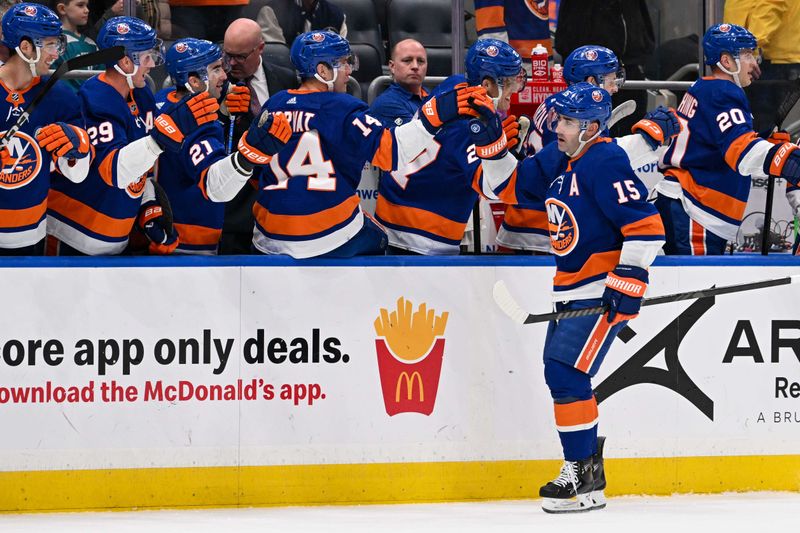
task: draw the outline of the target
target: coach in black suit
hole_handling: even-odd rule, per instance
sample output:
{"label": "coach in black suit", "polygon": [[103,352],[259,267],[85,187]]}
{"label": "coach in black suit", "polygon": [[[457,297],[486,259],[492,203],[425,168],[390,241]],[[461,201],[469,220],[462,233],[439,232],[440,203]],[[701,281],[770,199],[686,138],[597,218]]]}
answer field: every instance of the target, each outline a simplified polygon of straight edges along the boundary
{"label": "coach in black suit", "polygon": [[[250,95],[250,112],[239,115],[235,120],[232,144],[234,148],[269,96],[283,90],[297,88],[299,83],[294,69],[271,62],[265,55],[260,26],[253,19],[241,18],[231,23],[225,33],[223,45],[224,58],[229,68],[230,85],[238,84],[248,87]],[[220,246],[220,254],[243,254],[250,253],[253,229],[252,207],[258,192],[255,187],[245,186],[235,198],[226,204],[224,225]],[[223,117],[226,139],[229,131],[228,120],[223,109]]]}

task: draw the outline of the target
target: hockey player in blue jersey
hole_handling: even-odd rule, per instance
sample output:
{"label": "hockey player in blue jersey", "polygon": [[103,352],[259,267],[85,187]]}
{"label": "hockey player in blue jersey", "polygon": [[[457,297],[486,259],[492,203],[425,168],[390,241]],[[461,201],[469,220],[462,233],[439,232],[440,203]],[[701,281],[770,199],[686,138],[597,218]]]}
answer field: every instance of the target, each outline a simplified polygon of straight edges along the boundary
{"label": "hockey player in blue jersey", "polygon": [[480,183],[485,195],[512,204],[543,201],[546,209],[552,252],[557,263],[552,296],[556,311],[608,305],[606,315],[567,319],[550,323],[544,347],[544,374],[554,402],[555,420],[565,459],[560,475],[539,490],[546,512],[572,512],[604,507],[605,476],[602,466],[602,441],[597,438],[598,412],[591,383],[617,333],[627,321],[637,316],[648,282],[648,269],[664,242],[664,229],[657,211],[646,199],[647,191],[632,169],[625,150],[601,135],[611,112],[611,97],[605,90],[586,83],[577,83],[551,98],[556,115],[555,130],[558,139],[521,163],[506,151],[506,140],[500,119],[497,115],[470,121],[470,131],[483,167]]}
{"label": "hockey player in blue jersey", "polygon": [[[91,159],[91,146],[82,125],[78,99],[61,81],[54,85],[23,126],[9,141],[7,149],[2,150],[2,168],[0,172],[0,255],[43,255],[46,230],[47,196],[51,181],[51,173],[61,175],[66,179],[79,182],[85,179]],[[32,99],[36,97],[47,80],[49,65],[55,61],[63,51],[64,43],[61,22],[51,10],[39,4],[22,3],[12,6],[2,17],[2,42],[9,50],[11,55],[5,64],[0,67],[0,110],[3,132],[15,124]]]}
{"label": "hockey player in blue jersey", "polygon": [[125,56],[114,64],[109,64],[104,72],[86,82],[78,93],[88,132],[97,153],[86,180],[79,185],[62,180],[54,180],[48,202],[48,232],[60,241],[58,253],[62,255],[115,255],[125,252],[134,223],[148,238],[150,253],[169,253],[177,246],[178,236],[169,223],[167,214],[149,178],[158,156],[165,150],[178,151],[186,135],[204,123],[216,120],[219,106],[206,92],[184,100],[167,113],[157,116],[154,97],[144,81],[148,71],[163,61],[161,42],[153,29],[141,20],[130,17],[115,17],[106,22],[98,36],[97,43],[102,50],[118,45],[125,46]]}
{"label": "hockey player in blue jersey", "polygon": [[[267,164],[271,155],[279,150],[288,140],[290,133],[288,121],[284,115],[268,115],[263,123],[258,120],[253,121],[247,136],[251,144],[260,140],[258,151],[266,155],[264,159],[248,158],[249,152],[236,151],[231,155],[226,155],[223,129],[219,121],[211,121],[188,133],[179,152],[163,152],[159,158],[158,179],[170,200],[175,227],[181,237],[176,252],[191,254],[216,254],[221,234],[224,215],[224,203],[234,197],[252,176],[253,166]],[[177,41],[166,53],[167,71],[176,85],[157,93],[156,103],[160,110],[168,113],[188,95],[207,91],[211,97],[219,99],[226,76],[222,66],[222,52],[216,44],[203,40],[188,38]]]}
{"label": "hockey player in blue jersey", "polygon": [[731,24],[718,24],[708,29],[703,38],[705,63],[711,66],[712,76],[698,80],[690,87],[677,110],[684,128],[662,159],[665,179],[658,184],[656,205],[663,218],[667,234],[666,254],[717,255],[724,253],[727,241],[735,241],[743,218],[751,186],[751,177],[764,178],[771,175],[786,179],[790,187],[797,184],[800,177],[800,155],[795,144],[762,140],[753,130],[752,114],[743,88],[749,86],[758,75],[760,56],[756,39],[747,29]]}
{"label": "hockey player in blue jersey", "polygon": [[[658,108],[649,113],[633,127],[633,134],[614,139],[618,144],[623,147],[631,160],[631,165],[648,188],[652,189],[661,178],[660,173],[643,170],[654,168],[665,150],[664,145],[677,134],[680,128],[674,111],[663,108]],[[574,50],[566,59],[564,65],[564,79],[570,85],[581,82],[587,82],[603,88],[612,96],[617,93],[625,81],[625,73],[613,51],[605,47],[597,45],[585,45]],[[507,206],[502,224],[496,239],[499,245],[515,250],[529,252],[547,252],[550,247],[547,220],[543,204]],[[536,109],[527,143],[528,153],[538,152],[546,145],[556,140],[556,134],[547,128],[547,123],[553,107],[546,101]]]}
{"label": "hockey player in blue jersey", "polygon": [[[381,178],[376,209],[376,219],[387,228],[391,253],[411,253],[427,255],[449,255],[458,254],[467,223],[478,196],[473,182],[480,174],[480,163],[469,135],[466,120],[448,124],[437,133],[432,143],[419,158]],[[494,39],[481,39],[471,46],[465,58],[466,75],[453,75],[446,80],[431,94],[435,96],[462,84],[484,89],[496,101],[498,110],[506,111],[510,104],[511,95],[524,87],[525,77],[521,56],[508,44]]]}
{"label": "hockey player in blue jersey", "polygon": [[300,89],[280,92],[270,97],[265,108],[272,113],[282,113],[290,120],[292,132],[291,140],[270,162],[269,166],[259,169],[261,191],[254,208],[256,222],[253,243],[256,250],[268,254],[286,254],[296,258],[324,256],[331,257],[384,254],[386,236],[382,228],[361,210],[356,190],[364,163],[368,161],[386,171],[405,167],[430,145],[434,134],[444,124],[464,116],[477,116],[470,103],[492,107],[483,89],[462,87],[444,92],[426,102],[418,119],[389,130],[369,114],[366,103],[344,93],[353,65],[349,43],[337,34],[327,31],[313,31],[297,36],[291,48],[291,59],[303,80]]}

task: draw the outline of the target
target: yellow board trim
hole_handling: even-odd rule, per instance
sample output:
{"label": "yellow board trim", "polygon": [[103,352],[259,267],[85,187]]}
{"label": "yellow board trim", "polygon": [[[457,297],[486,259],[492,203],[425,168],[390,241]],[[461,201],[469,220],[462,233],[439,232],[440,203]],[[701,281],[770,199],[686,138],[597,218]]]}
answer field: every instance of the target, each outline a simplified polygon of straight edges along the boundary
{"label": "yellow board trim", "polygon": [[[561,461],[528,461],[403,463],[340,465],[224,467],[0,472],[0,512],[26,512],[217,507],[430,502],[535,498],[541,484],[556,476]],[[761,456],[606,459],[606,470],[609,483],[606,493],[610,496],[629,494],[709,493],[731,491],[800,491],[800,455],[785,456]]]}

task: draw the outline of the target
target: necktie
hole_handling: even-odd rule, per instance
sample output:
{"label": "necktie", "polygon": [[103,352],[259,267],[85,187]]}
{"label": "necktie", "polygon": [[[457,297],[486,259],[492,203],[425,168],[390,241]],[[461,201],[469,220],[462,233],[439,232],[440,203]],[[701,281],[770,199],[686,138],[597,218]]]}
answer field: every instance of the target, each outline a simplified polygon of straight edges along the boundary
{"label": "necktie", "polygon": [[260,112],[262,103],[259,100],[257,92],[255,88],[255,78],[256,77],[252,76],[247,79],[247,84],[250,89],[250,111],[253,116],[258,116],[259,112]]}

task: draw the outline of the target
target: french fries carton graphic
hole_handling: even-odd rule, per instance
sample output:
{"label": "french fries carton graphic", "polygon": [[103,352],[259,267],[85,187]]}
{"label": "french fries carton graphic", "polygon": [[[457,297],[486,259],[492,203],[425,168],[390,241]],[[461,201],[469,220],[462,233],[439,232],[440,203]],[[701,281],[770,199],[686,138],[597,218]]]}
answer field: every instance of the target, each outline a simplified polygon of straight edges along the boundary
{"label": "french fries carton graphic", "polygon": [[448,312],[443,312],[437,317],[434,309],[428,309],[426,303],[422,302],[414,313],[412,301],[400,297],[397,301],[396,310],[390,312],[384,308],[380,308],[380,314],[373,324],[377,335],[376,344],[377,358],[383,396],[386,412],[390,416],[406,412],[416,412],[429,416],[434,409],[444,354],[445,339],[443,335],[447,324]]}

